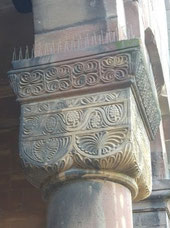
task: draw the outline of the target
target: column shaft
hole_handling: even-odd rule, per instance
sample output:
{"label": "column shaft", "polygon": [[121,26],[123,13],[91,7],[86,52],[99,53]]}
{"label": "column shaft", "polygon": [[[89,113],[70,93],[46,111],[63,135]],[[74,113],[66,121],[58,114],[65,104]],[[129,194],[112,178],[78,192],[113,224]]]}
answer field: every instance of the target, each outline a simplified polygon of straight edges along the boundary
{"label": "column shaft", "polygon": [[61,187],[51,196],[49,204],[48,213],[48,228],[114,228],[129,228],[133,227],[132,222],[132,203],[131,194],[129,190],[124,186],[119,184],[106,181],[97,181],[88,180],[84,181],[75,181],[71,183],[66,184]]}

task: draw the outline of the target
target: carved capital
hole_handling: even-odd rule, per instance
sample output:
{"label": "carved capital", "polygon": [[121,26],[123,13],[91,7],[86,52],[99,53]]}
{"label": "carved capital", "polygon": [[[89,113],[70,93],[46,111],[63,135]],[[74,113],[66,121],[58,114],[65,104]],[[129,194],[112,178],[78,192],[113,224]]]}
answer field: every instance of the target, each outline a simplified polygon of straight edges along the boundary
{"label": "carved capital", "polygon": [[[40,186],[52,177],[54,179],[53,174],[58,175],[55,179],[56,183],[61,181],[60,175],[65,176],[65,181],[73,178],[89,177],[93,174],[97,179],[102,177],[97,175],[102,169],[103,173],[102,178],[108,179],[108,174],[112,176],[115,172],[124,174],[135,180],[140,186],[141,193],[139,198],[143,198],[150,194],[151,188],[150,175],[151,177],[150,162],[150,150],[148,137],[138,110],[134,97],[130,88],[115,91],[113,92],[108,92],[93,94],[71,98],[61,99],[30,104],[22,104],[22,113],[20,137],[20,155],[27,169],[31,170],[30,175],[34,182]],[[36,178],[35,174],[37,169],[41,170],[42,174]]]}
{"label": "carved capital", "polygon": [[128,187],[131,191],[134,199],[138,200],[146,198],[151,193],[151,178],[150,147],[149,138],[153,138],[159,125],[160,117],[159,110],[153,86],[145,68],[144,61],[141,53],[140,46],[119,50],[115,50],[111,52],[99,53],[83,58],[79,58],[72,60],[67,60],[53,64],[45,64],[38,66],[31,66],[26,69],[15,69],[9,73],[11,84],[21,103],[20,148],[20,155],[24,163],[27,173],[27,177],[33,184],[46,190],[46,193],[50,189],[66,181],[84,178],[92,178],[109,180],[121,183]]}

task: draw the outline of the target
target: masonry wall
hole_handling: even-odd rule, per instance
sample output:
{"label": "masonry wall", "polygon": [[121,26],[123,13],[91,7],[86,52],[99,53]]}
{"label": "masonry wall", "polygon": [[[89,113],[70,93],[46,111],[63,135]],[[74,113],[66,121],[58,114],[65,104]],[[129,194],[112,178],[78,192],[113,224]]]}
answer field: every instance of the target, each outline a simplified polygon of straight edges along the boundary
{"label": "masonry wall", "polygon": [[169,228],[169,224],[168,219],[169,221],[166,211],[159,211],[153,212],[155,211],[149,211],[151,212],[135,213],[134,220],[135,228],[165,228]]}
{"label": "masonry wall", "polygon": [[1,122],[0,129],[1,129],[0,134],[0,228],[45,228],[46,212],[46,204],[42,200],[40,192],[28,182],[25,178],[18,154],[18,122],[19,110],[14,97],[9,98],[0,99],[0,118]]}

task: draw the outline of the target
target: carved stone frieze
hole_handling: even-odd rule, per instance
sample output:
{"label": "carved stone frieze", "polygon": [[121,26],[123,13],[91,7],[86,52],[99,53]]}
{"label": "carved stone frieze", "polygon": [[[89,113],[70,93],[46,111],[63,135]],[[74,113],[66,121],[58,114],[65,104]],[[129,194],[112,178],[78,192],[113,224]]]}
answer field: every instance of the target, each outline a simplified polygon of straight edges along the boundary
{"label": "carved stone frieze", "polygon": [[[20,133],[22,144],[22,154],[26,155],[27,159],[35,160],[36,165],[43,163],[49,163],[53,164],[59,157],[60,152],[64,153],[71,150],[75,147],[82,152],[89,154],[91,153],[98,156],[104,155],[108,152],[111,151],[122,144],[127,136],[128,132],[127,128],[119,129],[119,125],[127,126],[128,122],[128,102],[127,97],[128,93],[126,90],[120,91],[119,90],[114,92],[97,94],[98,95],[88,95],[78,98],[54,100],[50,102],[39,102],[39,106],[32,104],[23,104],[21,110],[22,121]],[[99,152],[97,149],[97,142],[101,140],[101,145],[109,144]],[[86,144],[86,137],[90,148],[87,152],[84,147]],[[48,107],[48,109],[42,111],[42,107]],[[115,127],[115,131],[111,131],[113,127]],[[72,143],[73,148],[69,148]],[[56,153],[58,155],[54,161]],[[111,130],[108,132],[105,130]],[[45,162],[42,162],[43,158]],[[96,149],[96,154],[94,152]],[[85,132],[87,136],[85,136]]]}
{"label": "carved stone frieze", "polygon": [[65,91],[73,90],[82,89],[86,87],[93,87],[105,83],[109,83],[114,81],[118,81],[125,80],[128,76],[129,70],[130,68],[131,56],[127,53],[120,55],[114,55],[114,54],[103,57],[102,55],[97,56],[83,59],[72,62],[60,64],[40,66],[39,68],[36,67],[30,68],[26,71],[14,72],[10,74],[11,84],[15,90],[17,94],[19,99],[39,97],[38,96],[53,94],[59,92],[61,93]]}
{"label": "carved stone frieze", "polygon": [[140,96],[141,104],[143,105],[145,112],[144,111],[145,114],[152,132],[153,136],[155,136],[157,132],[159,126],[160,120],[160,113],[158,110],[158,103],[155,98],[154,93],[154,86],[151,82],[148,76],[144,62],[143,57],[141,53],[139,53],[136,68],[136,78],[135,76],[137,88]]}
{"label": "carved stone frieze", "polygon": [[127,118],[125,115],[125,110],[127,107],[126,101],[114,104],[103,105],[99,107],[92,107],[88,109],[87,108],[71,110],[60,111],[46,115],[26,117],[25,116],[24,121],[22,128],[22,134],[23,138],[27,138],[29,136],[35,137],[48,135],[53,136],[76,131],[76,132],[84,130],[88,131],[88,130],[105,128],[106,127],[111,127],[119,124],[120,123],[127,124]]}
{"label": "carved stone frieze", "polygon": [[141,109],[144,114],[144,120],[151,138],[152,140],[156,134],[160,120],[160,115],[156,98],[145,65],[140,46],[128,49],[127,51],[122,50],[118,53],[115,51],[102,54],[97,54],[82,58],[50,64],[45,64],[37,66],[32,66],[27,68],[14,70],[9,73],[11,84],[20,102],[26,102],[30,100],[34,101],[46,98],[70,96],[84,93],[95,92],[117,88],[128,87],[130,84],[134,89],[135,96],[139,101],[138,103],[141,107]]}

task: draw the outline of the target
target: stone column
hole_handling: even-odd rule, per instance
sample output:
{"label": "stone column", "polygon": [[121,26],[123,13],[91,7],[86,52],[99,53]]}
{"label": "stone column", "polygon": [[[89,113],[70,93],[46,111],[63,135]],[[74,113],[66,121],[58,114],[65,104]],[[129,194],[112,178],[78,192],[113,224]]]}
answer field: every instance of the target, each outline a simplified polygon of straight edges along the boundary
{"label": "stone column", "polygon": [[28,180],[34,185],[42,190],[44,198],[49,201],[48,218],[48,228],[73,228],[80,227],[85,228],[96,227],[100,228],[123,227],[132,227],[132,212],[131,207],[132,199],[138,201],[148,197],[151,192],[150,140],[154,138],[159,127],[160,117],[158,103],[155,96],[154,86],[145,66],[139,40],[127,40],[101,45],[90,50],[82,50],[68,55],[54,55],[13,62],[13,69],[9,74],[12,86],[21,104],[20,133],[20,156],[23,162]]}
{"label": "stone column", "polygon": [[44,198],[49,201],[47,225],[48,228],[92,228],[133,227],[132,220],[132,200],[139,201],[149,196],[151,192],[150,140],[155,137],[160,121],[159,107],[155,93],[155,85],[150,85],[153,80],[148,74],[139,40],[133,40],[119,41],[127,38],[123,0],[70,0],[66,1],[60,0],[32,0],[34,14],[35,36],[35,58],[13,62],[13,69],[9,74],[12,86],[21,104],[20,133],[20,155],[28,180],[34,185],[42,190]]}

